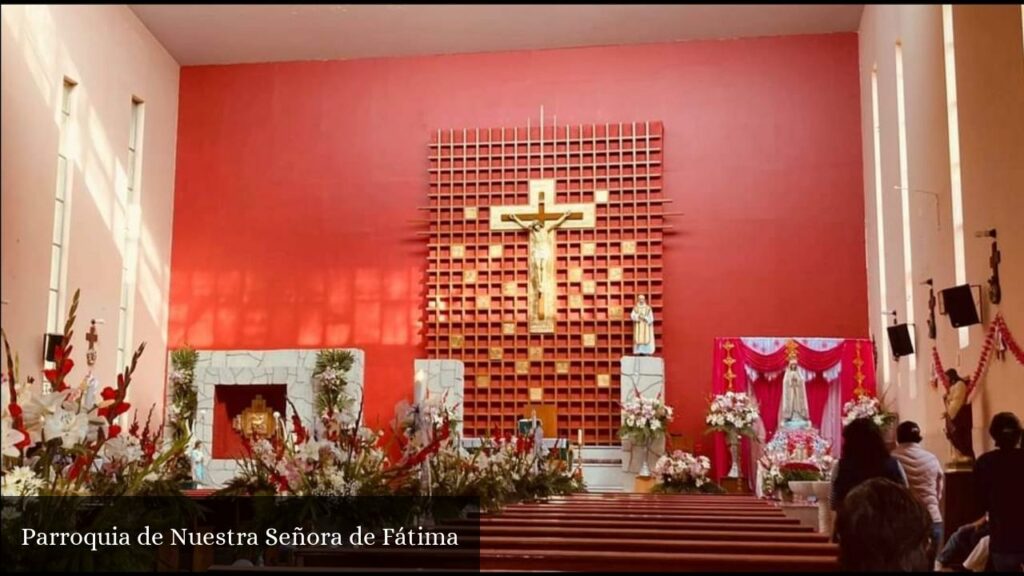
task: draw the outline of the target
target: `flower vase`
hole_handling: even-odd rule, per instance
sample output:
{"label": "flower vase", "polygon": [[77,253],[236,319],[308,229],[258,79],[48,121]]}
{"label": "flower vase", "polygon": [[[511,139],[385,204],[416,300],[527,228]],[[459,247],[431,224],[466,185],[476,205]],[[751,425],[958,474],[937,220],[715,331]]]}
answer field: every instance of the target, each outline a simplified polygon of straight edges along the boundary
{"label": "flower vase", "polygon": [[740,477],[739,442],[739,436],[734,432],[729,432],[727,435],[727,442],[729,449],[731,461],[731,468],[725,477],[734,479]]}
{"label": "flower vase", "polygon": [[648,465],[649,450],[651,442],[651,439],[645,439],[642,444],[643,450],[643,457],[642,464],[637,476],[643,478],[647,478],[651,477],[651,472]]}

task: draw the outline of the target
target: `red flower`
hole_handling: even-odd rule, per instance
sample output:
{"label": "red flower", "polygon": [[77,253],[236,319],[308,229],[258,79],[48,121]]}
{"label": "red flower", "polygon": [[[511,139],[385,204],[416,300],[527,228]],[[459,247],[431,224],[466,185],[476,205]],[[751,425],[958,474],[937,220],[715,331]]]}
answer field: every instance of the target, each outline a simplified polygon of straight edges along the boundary
{"label": "red flower", "polygon": [[68,476],[69,480],[75,480],[80,474],[90,463],[92,457],[85,455],[83,455],[78,457],[70,468]]}
{"label": "red flower", "polygon": [[17,420],[17,419],[21,417],[23,412],[20,406],[16,403],[13,402],[9,404],[8,409],[13,419]]}
{"label": "red flower", "polygon": [[293,430],[296,435],[296,443],[300,444],[305,442],[308,437],[308,434],[302,423],[301,419],[298,414],[293,413],[292,418]]}
{"label": "red flower", "polygon": [[109,427],[108,438],[115,438],[121,433],[122,429],[119,425],[114,424]]}
{"label": "red flower", "polygon": [[118,399],[121,395],[115,390],[110,387],[105,387],[101,392],[101,397],[106,401],[113,401],[113,403],[97,409],[98,416],[106,418],[111,421],[118,416],[126,412],[130,409],[131,405]]}

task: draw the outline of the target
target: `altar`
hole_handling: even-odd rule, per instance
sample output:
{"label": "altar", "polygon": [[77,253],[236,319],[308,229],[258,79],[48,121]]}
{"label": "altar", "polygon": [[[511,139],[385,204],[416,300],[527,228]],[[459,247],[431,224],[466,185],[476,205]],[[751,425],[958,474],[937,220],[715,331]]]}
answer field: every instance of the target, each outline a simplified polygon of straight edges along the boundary
{"label": "altar", "polygon": [[[750,490],[755,491],[756,464],[766,443],[776,437],[779,421],[778,414],[783,398],[783,377],[791,358],[795,358],[796,367],[804,383],[810,424],[831,447],[831,455],[837,459],[841,453],[842,405],[860,393],[874,394],[876,388],[873,343],[867,339],[818,338],[807,337],[721,337],[715,339],[712,381],[712,393],[716,395],[730,390],[748,393],[758,403],[762,417],[758,434],[760,442],[742,441],[740,456]],[[713,441],[712,476],[720,479],[728,470],[730,459],[724,439],[720,433]],[[813,451],[815,446],[807,446],[807,451]]]}

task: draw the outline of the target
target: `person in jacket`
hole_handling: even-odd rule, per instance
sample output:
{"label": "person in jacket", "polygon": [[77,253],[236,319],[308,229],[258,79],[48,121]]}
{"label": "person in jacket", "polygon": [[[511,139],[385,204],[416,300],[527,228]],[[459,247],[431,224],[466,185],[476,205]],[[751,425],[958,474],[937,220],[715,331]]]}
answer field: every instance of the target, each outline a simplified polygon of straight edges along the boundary
{"label": "person in jacket", "polygon": [[997,448],[982,455],[977,461],[974,468],[976,498],[982,510],[988,514],[990,530],[990,560],[998,572],[1021,572],[1024,568],[1024,489],[1021,484],[1024,477],[1024,450],[1020,446],[1022,431],[1021,423],[1013,413],[1004,412],[994,415],[988,431]]}
{"label": "person in jacket", "polygon": [[930,555],[934,558],[941,546],[943,533],[943,520],[939,505],[944,489],[944,473],[938,458],[919,444],[922,440],[920,428],[914,421],[904,421],[897,428],[897,445],[892,454],[901,464],[908,481],[911,492],[927,509],[932,519]]}

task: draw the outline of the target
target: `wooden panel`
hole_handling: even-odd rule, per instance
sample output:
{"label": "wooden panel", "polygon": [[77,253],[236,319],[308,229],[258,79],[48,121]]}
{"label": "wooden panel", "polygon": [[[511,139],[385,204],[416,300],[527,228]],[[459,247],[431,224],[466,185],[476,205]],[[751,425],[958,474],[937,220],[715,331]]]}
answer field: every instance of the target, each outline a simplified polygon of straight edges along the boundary
{"label": "wooden panel", "polygon": [[[619,360],[632,349],[631,324],[627,316],[638,294],[645,294],[659,317],[662,305],[662,237],[666,229],[662,183],[663,137],[660,122],[641,123],[436,131],[429,145],[430,184],[424,234],[429,246],[424,326],[428,358],[463,360],[465,367],[464,427],[467,438],[514,430],[526,404],[541,403],[557,406],[557,430],[575,440],[577,429],[583,429],[586,443],[616,444],[619,415]],[[528,240],[525,232],[490,229],[490,207],[527,205],[530,179],[556,179],[555,204],[596,203],[596,228],[557,231],[557,320],[554,334],[530,334],[527,322]],[[657,346],[661,348],[659,325],[655,324]]]}

